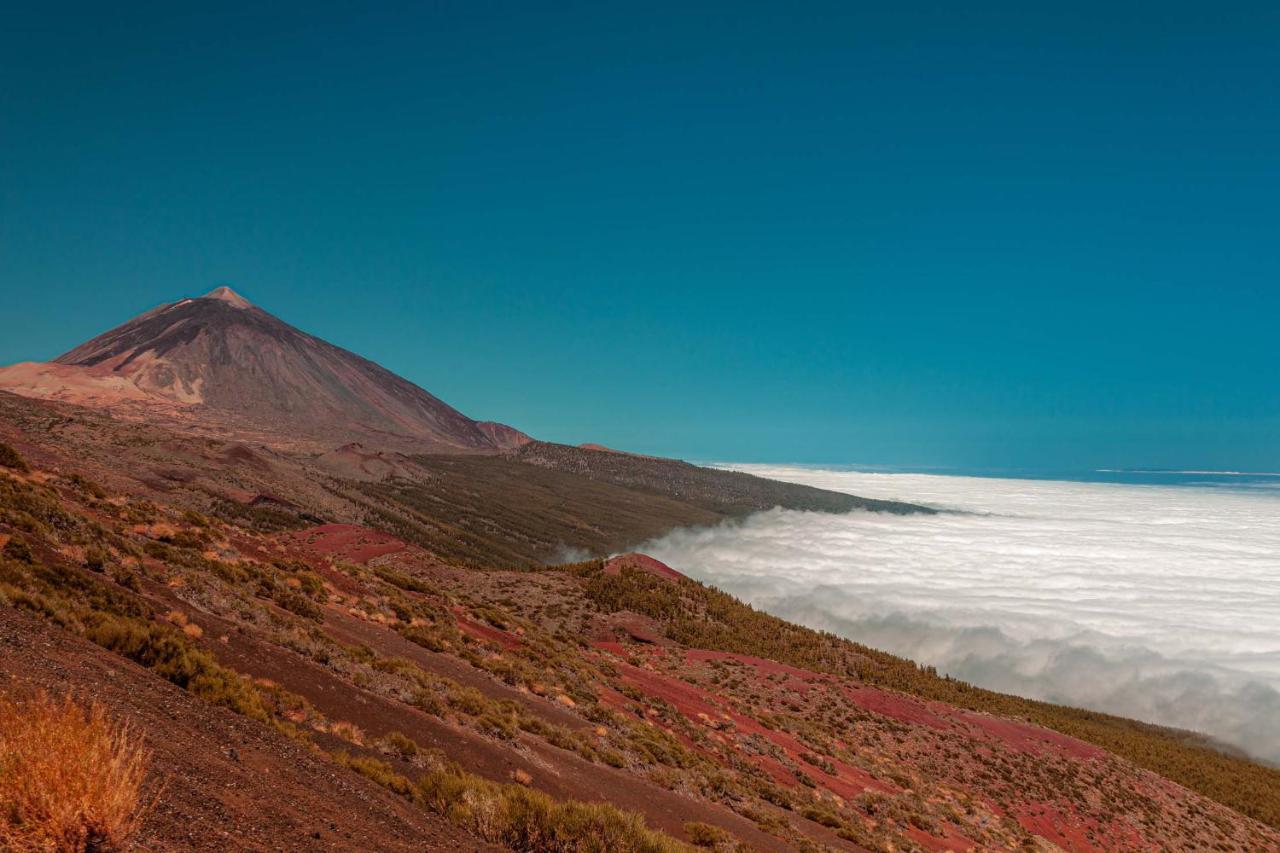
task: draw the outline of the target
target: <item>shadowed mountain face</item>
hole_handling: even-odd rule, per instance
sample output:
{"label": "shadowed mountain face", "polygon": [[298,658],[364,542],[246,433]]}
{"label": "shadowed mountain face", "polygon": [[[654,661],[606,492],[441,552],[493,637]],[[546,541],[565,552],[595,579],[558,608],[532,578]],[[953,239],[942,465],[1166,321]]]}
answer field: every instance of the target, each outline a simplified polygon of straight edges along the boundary
{"label": "shadowed mountain face", "polygon": [[493,451],[517,446],[528,437],[500,424],[478,424],[416,385],[367,360],[288,325],[223,286],[201,298],[186,299],[154,309],[83,344],[55,360],[56,365],[81,369],[99,379],[122,377],[144,392],[180,405],[198,405],[271,431],[327,438],[376,435],[385,442],[441,452]]}

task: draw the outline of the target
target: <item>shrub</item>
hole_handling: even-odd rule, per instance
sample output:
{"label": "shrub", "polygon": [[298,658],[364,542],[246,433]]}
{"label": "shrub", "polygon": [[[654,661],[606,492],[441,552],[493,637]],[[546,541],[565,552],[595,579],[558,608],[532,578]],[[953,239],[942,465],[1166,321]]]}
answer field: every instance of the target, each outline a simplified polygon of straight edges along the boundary
{"label": "shrub", "polygon": [[137,662],[177,685],[213,704],[222,705],[251,718],[267,723],[270,715],[259,694],[248,681],[237,673],[220,665],[209,653],[193,645],[188,638],[170,629],[123,618],[95,614],[95,618],[84,632],[86,637],[100,646]]}
{"label": "shrub", "polygon": [[404,573],[389,568],[373,565],[372,570],[377,577],[401,590],[426,594],[433,592],[432,587],[428,584]]}
{"label": "shrub", "polygon": [[0,555],[16,561],[29,564],[34,562],[34,556],[25,538],[21,536],[12,536],[0,551]]}
{"label": "shrub", "polygon": [[337,721],[330,724],[330,732],[335,736],[359,746],[365,745],[365,737],[363,732],[358,726],[353,723],[345,721]]}
{"label": "shrub", "polygon": [[308,597],[288,587],[283,587],[275,589],[272,597],[275,602],[284,609],[310,620],[318,622],[323,621],[324,611]]}
{"label": "shrub", "polygon": [[407,777],[397,773],[386,763],[373,758],[361,757],[353,757],[343,751],[332,754],[333,760],[340,765],[348,768],[372,780],[378,784],[402,796],[411,797],[413,793],[413,785]]}
{"label": "shrub", "polygon": [[691,841],[696,845],[702,847],[714,847],[728,840],[728,833],[715,826],[700,822],[685,822],[684,828]]}
{"label": "shrub", "polygon": [[677,853],[688,850],[688,846],[664,834],[648,829],[639,815],[605,804],[589,804],[577,801],[557,802],[548,795],[517,784],[499,784],[480,779],[454,766],[445,766],[430,771],[419,780],[415,794],[421,804],[443,815],[453,823],[489,841],[532,853],[573,853],[593,851],[615,851],[619,853]]}
{"label": "shrub", "polygon": [[8,468],[23,473],[28,473],[30,469],[25,460],[13,447],[4,442],[0,442],[0,467]]}
{"label": "shrub", "polygon": [[7,850],[100,850],[122,848],[139,826],[144,811],[140,794],[150,756],[130,729],[113,724],[97,702],[85,709],[68,697],[58,702],[41,693],[27,702],[0,697],[0,823],[0,848]]}
{"label": "shrub", "polygon": [[416,626],[411,628],[401,630],[401,634],[407,639],[422,647],[434,652],[443,652],[449,650],[450,644],[438,631],[421,626]]}
{"label": "shrub", "polygon": [[136,592],[141,590],[141,583],[138,573],[131,568],[124,566],[120,566],[111,574],[116,583],[125,588]]}
{"label": "shrub", "polygon": [[815,807],[807,807],[800,813],[806,818],[826,827],[834,828],[841,827],[844,822],[836,815],[831,812],[821,808]]}
{"label": "shrub", "polygon": [[470,687],[458,687],[448,695],[447,701],[451,707],[469,716],[477,716],[484,712],[488,704],[487,699],[477,689]]}
{"label": "shrub", "polygon": [[101,500],[107,497],[106,491],[97,483],[77,473],[73,473],[67,479],[73,487],[84,494],[96,499]]}
{"label": "shrub", "polygon": [[405,759],[410,759],[417,755],[420,750],[419,746],[413,739],[398,731],[392,731],[382,739],[388,747]]}
{"label": "shrub", "polygon": [[86,567],[95,572],[102,572],[108,564],[110,560],[110,554],[103,546],[94,544],[90,546],[86,549],[84,562]]}
{"label": "shrub", "polygon": [[681,853],[691,848],[668,836],[646,828],[640,816],[606,804],[589,804],[576,801],[558,802],[545,794],[525,788],[532,780],[527,774],[517,775],[517,784],[502,784],[486,781],[452,764],[438,764],[424,775],[415,786],[384,762],[336,753],[333,760],[412,800],[484,839],[530,853],[585,853],[597,851],[617,851],[621,853]]}

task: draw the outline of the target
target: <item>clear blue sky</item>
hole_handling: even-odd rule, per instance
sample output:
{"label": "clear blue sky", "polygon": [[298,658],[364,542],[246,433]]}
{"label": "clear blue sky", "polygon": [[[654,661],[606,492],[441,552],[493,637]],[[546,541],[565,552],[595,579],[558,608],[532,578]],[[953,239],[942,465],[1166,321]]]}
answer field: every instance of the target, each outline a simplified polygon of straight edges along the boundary
{"label": "clear blue sky", "polygon": [[1280,13],[1276,4],[850,4],[311,4],[300,5],[143,3],[8,7],[0,34],[0,362],[48,358],[144,309],[226,283],[288,321],[383,363],[476,417],[502,419],[544,438],[708,459],[1028,467],[1159,466],[1280,470]]}

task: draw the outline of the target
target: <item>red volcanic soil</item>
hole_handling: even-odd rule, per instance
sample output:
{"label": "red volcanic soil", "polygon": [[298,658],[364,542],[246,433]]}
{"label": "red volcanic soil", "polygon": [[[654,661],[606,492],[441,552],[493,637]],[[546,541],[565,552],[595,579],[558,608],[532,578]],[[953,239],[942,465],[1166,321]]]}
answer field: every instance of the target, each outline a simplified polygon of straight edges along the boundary
{"label": "red volcanic soil", "polygon": [[[907,722],[943,731],[957,728],[958,724],[933,711],[922,702],[903,695],[865,686],[846,688],[844,692],[855,705],[869,711],[903,722]],[[938,710],[944,713],[942,705]]]}
{"label": "red volcanic soil", "polygon": [[[734,710],[729,701],[707,690],[677,678],[622,662],[613,662],[622,673],[623,681],[641,690],[648,696],[659,698],[673,706],[690,721],[712,728],[728,739],[756,736],[774,744],[794,761],[803,761],[800,756],[811,752],[792,735],[761,725],[756,719]],[[867,790],[893,791],[893,787],[877,780],[864,771],[840,761],[831,761],[835,775],[818,772],[810,774],[821,787],[842,798],[849,799]],[[756,755],[753,760],[780,783],[788,787],[800,784],[796,777],[776,761],[765,756]],[[597,644],[597,647],[611,651],[620,647],[615,644]]]}
{"label": "red volcanic soil", "polygon": [[604,565],[604,574],[618,576],[624,568],[641,571],[667,581],[678,581],[685,578],[683,574],[655,559],[640,553],[627,553],[610,558]]}
{"label": "red volcanic soil", "polygon": [[667,646],[673,645],[665,636],[660,625],[650,617],[628,611],[619,611],[607,615],[596,617],[590,627],[590,636],[593,642],[607,642],[615,639],[621,635],[640,643]]}
{"label": "red volcanic soil", "polygon": [[1079,759],[1101,758],[1108,755],[1103,749],[1057,732],[1029,724],[973,712],[949,710],[958,718],[1008,746],[1021,752],[1035,754],[1053,752]]}
{"label": "red volcanic soil", "polygon": [[230,465],[248,465],[261,470],[270,469],[270,463],[250,447],[240,443],[236,443],[227,447],[221,455],[222,460]]}
{"label": "red volcanic soil", "polygon": [[[1040,805],[1017,810],[1014,815],[1020,824],[1029,832],[1042,837],[1068,851],[1096,849],[1096,845],[1089,839],[1089,830],[1102,830],[1112,835],[1117,847],[1123,846],[1127,849],[1142,849],[1142,838],[1131,828],[1126,829],[1116,826],[1101,827],[1095,821],[1085,820],[1076,815],[1066,814],[1050,805]],[[1123,837],[1123,841],[1114,836],[1117,832]]]}
{"label": "red volcanic soil", "polygon": [[1077,759],[1101,758],[1106,755],[1105,750],[1062,734],[1030,724],[959,709],[938,702],[928,702],[872,687],[845,687],[845,693],[853,703],[864,709],[903,722],[913,723],[941,731],[967,730],[967,734],[978,739],[997,742],[1016,751],[1031,754],[1055,753]]}
{"label": "red volcanic soil", "polygon": [[[972,841],[956,831],[954,827],[945,824],[943,837],[935,836],[918,829],[909,829],[906,834],[913,840],[926,850],[943,851],[961,851],[974,850],[975,846]],[[1068,850],[1077,849],[1068,847]]]}
{"label": "red volcanic soil", "polygon": [[511,650],[521,647],[524,643],[519,638],[507,632],[492,626],[472,620],[462,615],[463,609],[459,607],[454,609],[457,626],[462,632],[475,638],[496,643],[506,649]]}
{"label": "red volcanic soil", "polygon": [[[758,722],[751,709],[707,683],[708,665],[729,664],[734,680],[746,676],[754,688],[785,697],[823,689],[872,714],[912,726],[917,734],[907,734],[908,741],[922,745],[936,743],[935,737],[953,738],[967,749],[1000,750],[1088,764],[1107,755],[1102,749],[1024,722],[998,718],[863,685],[851,685],[838,678],[751,656],[699,649],[673,650],[611,642],[596,642],[595,649],[613,655],[623,683],[665,703],[694,725],[708,727],[710,742],[732,746],[741,758],[751,761],[782,787],[798,787],[797,768],[820,788],[847,802],[870,790],[892,795],[902,789],[832,755],[822,759],[827,769],[812,766],[813,750],[793,734]],[[1102,827],[1077,813],[1069,804],[1053,804],[1030,799],[1008,805],[1008,812],[1024,829],[1067,850],[1097,849],[1097,837],[1122,838],[1129,848],[1140,847],[1141,837],[1126,825]],[[914,829],[907,832],[913,840],[928,850],[965,850],[975,846],[959,827],[942,821],[932,833]],[[613,691],[602,691],[601,700],[620,711],[632,706],[627,698]],[[758,749],[763,742],[773,745],[772,753]],[[677,725],[671,732],[688,744]],[[692,747],[706,754],[705,744]]]}
{"label": "red volcanic soil", "polygon": [[708,691],[678,679],[640,668],[627,663],[615,663],[622,672],[624,681],[644,691],[647,695],[659,698],[672,705],[685,716],[691,719],[707,721],[711,720],[728,719],[727,715],[723,715],[714,695]]}
{"label": "red volcanic soil", "polygon": [[351,524],[327,524],[285,534],[280,539],[281,547],[292,553],[323,557],[330,557],[358,563],[366,563],[377,557],[407,550],[410,546],[392,535],[359,525]]}
{"label": "red volcanic soil", "polygon": [[697,662],[730,660],[753,666],[759,675],[766,676],[782,674],[800,681],[800,686],[789,681],[784,684],[791,689],[806,690],[815,682],[830,682],[832,677],[771,660],[748,655],[699,649],[690,649],[685,652],[686,661]]}

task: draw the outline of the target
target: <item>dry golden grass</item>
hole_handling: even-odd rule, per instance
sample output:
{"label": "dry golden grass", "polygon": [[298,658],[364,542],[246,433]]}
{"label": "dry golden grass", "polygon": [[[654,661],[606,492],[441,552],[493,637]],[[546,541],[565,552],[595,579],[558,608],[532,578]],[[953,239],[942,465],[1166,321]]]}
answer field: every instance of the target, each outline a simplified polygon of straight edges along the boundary
{"label": "dry golden grass", "polygon": [[342,739],[359,746],[365,746],[365,739],[363,731],[356,725],[352,723],[344,721],[337,721],[332,723],[329,728],[330,733]]}
{"label": "dry golden grass", "polygon": [[59,701],[42,694],[23,702],[0,696],[0,850],[46,851],[106,851],[121,848],[139,826],[144,809],[140,794],[150,755],[132,731],[109,720],[101,706],[94,702],[86,709],[69,697]]}

